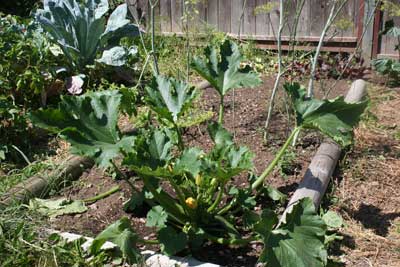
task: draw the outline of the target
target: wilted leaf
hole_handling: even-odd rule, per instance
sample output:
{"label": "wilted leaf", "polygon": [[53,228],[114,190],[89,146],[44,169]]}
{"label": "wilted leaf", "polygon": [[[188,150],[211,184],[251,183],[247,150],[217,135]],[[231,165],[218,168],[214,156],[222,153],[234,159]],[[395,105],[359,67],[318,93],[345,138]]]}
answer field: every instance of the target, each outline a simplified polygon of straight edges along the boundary
{"label": "wilted leaf", "polygon": [[107,50],[104,50],[101,58],[97,60],[98,62],[111,66],[122,66],[126,64],[127,54],[126,50],[122,47],[120,46],[116,46],[112,48]]}
{"label": "wilted leaf", "polygon": [[329,211],[323,215],[322,218],[326,225],[330,228],[337,229],[343,226],[343,220],[336,212],[332,211]]}
{"label": "wilted leaf", "polygon": [[63,215],[83,213],[87,211],[87,208],[82,200],[68,200],[64,198],[59,199],[55,200],[48,200],[35,198],[30,200],[29,204],[29,208],[49,217],[52,218]]}
{"label": "wilted leaf", "polygon": [[67,78],[66,83],[66,85],[67,91],[73,95],[77,95],[81,94],[83,90],[82,87],[84,83],[84,79],[83,81],[84,75],[77,75]]}
{"label": "wilted leaf", "polygon": [[265,195],[269,197],[271,199],[275,201],[283,201],[285,200],[287,196],[275,188],[269,185],[262,189]]}

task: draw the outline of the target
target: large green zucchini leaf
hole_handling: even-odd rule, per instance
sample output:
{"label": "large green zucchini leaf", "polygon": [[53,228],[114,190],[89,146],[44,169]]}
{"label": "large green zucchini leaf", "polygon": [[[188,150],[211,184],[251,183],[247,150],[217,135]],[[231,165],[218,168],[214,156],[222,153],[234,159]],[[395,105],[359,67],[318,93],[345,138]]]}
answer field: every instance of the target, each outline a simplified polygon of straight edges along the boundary
{"label": "large green zucchini leaf", "polygon": [[368,100],[364,100],[356,103],[347,103],[344,101],[344,97],[338,97],[332,100],[322,100],[306,97],[306,90],[297,83],[287,83],[283,86],[292,99],[292,100],[296,114],[297,125],[305,128],[318,130],[330,137],[343,146],[347,146],[352,143],[353,135],[353,129],[358,123],[362,115],[368,104]]}
{"label": "large green zucchini leaf", "polygon": [[78,97],[72,96],[63,96],[58,109],[39,110],[31,114],[32,121],[35,125],[60,134],[60,136],[71,144],[71,149],[72,153],[93,158],[100,167],[109,167],[111,163],[110,161],[119,155],[121,151],[130,151],[133,146],[134,140],[134,136],[122,136],[117,126],[118,116],[121,100],[121,95],[116,91],[103,91],[99,92],[90,92]]}

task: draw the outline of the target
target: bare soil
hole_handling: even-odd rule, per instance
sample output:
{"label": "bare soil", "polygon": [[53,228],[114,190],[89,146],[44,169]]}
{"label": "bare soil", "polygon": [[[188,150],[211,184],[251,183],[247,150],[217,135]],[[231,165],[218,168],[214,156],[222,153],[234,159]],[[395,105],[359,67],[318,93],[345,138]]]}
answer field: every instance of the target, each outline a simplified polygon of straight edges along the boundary
{"label": "bare soil", "polygon": [[[370,111],[356,131],[356,144],[352,151],[345,153],[340,165],[333,178],[334,182],[327,195],[323,208],[337,210],[345,219],[345,226],[340,232],[344,237],[344,241],[338,242],[332,249],[333,258],[346,266],[400,266],[400,195],[397,191],[400,180],[400,107],[400,95],[393,89],[385,89],[374,85],[370,89],[372,103]],[[226,100],[225,126],[235,133],[235,140],[240,144],[248,146],[256,155],[254,162],[258,173],[262,172],[286,138],[289,130],[288,125],[292,125],[293,117],[289,124],[285,109],[285,98],[283,94],[278,95],[277,107],[270,128],[268,144],[263,144],[263,128],[266,117],[266,107],[274,80],[270,77],[266,77],[262,86],[254,89],[241,89],[229,94]],[[127,201],[130,195],[129,188],[123,181],[116,181],[98,169],[91,169],[79,181],[63,191],[61,195],[76,199],[85,199],[106,191],[118,184],[122,190],[89,206],[89,210],[83,214],[71,216],[62,216],[52,221],[52,226],[57,229],[93,236],[102,231],[106,226],[124,216],[128,216],[138,234],[145,238],[154,238],[154,231],[145,226],[145,213],[142,217],[126,213],[122,209],[123,203]],[[303,133],[299,142],[293,150],[297,156],[289,161],[289,166],[282,172],[277,169],[268,179],[269,183],[290,196],[297,187],[315,151],[322,139],[320,135],[313,133]],[[211,245],[197,255],[200,260],[213,262],[226,266],[254,266],[260,247],[256,242],[245,248],[236,249]],[[185,138],[185,142],[201,147],[206,150],[211,147],[211,141],[208,137],[205,125],[188,129]],[[204,90],[201,103],[203,109],[218,112],[218,97],[212,88]],[[332,92],[331,97],[344,94],[349,89],[351,81],[340,81]],[[246,177],[238,177],[234,183],[240,186],[246,185]],[[317,85],[327,88],[334,83],[331,79]],[[322,91],[317,87],[316,92]]]}

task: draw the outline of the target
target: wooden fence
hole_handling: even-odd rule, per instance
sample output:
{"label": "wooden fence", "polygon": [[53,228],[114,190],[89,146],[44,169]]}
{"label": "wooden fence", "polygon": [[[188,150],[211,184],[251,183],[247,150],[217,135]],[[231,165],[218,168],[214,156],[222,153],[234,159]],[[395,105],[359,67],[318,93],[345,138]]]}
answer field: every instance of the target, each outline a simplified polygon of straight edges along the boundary
{"label": "wooden fence", "polygon": [[[258,47],[270,49],[276,49],[276,38],[279,22],[279,0],[247,0],[242,23],[239,23],[243,8],[243,0],[199,0],[194,9],[198,12],[190,22],[191,31],[196,31],[200,33],[215,30],[221,31],[235,37],[240,33],[242,38],[256,40]],[[374,5],[374,0],[349,0],[338,16],[328,35],[327,40],[322,50],[340,52],[353,52],[358,44],[363,47],[364,58],[394,56],[395,39],[388,37],[380,37],[378,33],[387,17],[378,9],[375,13],[375,18],[367,25],[367,19]],[[323,28],[328,18],[330,10],[329,1],[325,0],[306,0],[299,21],[297,28],[296,38],[299,42],[297,48],[301,50],[311,50],[317,44]],[[184,0],[159,0],[155,10],[156,18],[156,28],[164,34],[175,34],[180,35],[184,32],[182,22]],[[149,11],[148,0],[126,0],[133,15],[148,18]],[[300,0],[285,0],[288,4],[288,25],[292,24],[295,16],[295,4]],[[283,31],[283,49],[287,49],[289,37],[292,30],[290,26],[286,26]],[[270,7],[269,12],[256,12],[257,8],[266,4]]]}

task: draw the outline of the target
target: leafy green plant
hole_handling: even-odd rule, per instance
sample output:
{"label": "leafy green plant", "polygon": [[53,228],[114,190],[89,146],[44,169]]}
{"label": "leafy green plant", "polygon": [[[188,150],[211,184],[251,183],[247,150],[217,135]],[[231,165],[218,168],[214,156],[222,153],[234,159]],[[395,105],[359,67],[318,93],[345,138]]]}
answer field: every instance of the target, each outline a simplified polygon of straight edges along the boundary
{"label": "leafy green plant", "polygon": [[205,79],[216,89],[220,96],[220,104],[219,121],[222,125],[223,120],[224,106],[224,98],[227,93],[234,88],[249,87],[254,87],[262,83],[258,74],[253,71],[249,65],[242,67],[241,66],[243,59],[238,46],[233,41],[225,40],[219,47],[211,46],[206,47],[204,51],[205,58],[195,57],[192,62],[191,67]]}
{"label": "leafy green plant", "polygon": [[103,55],[96,61],[113,66],[121,66],[125,64],[127,56],[131,53],[135,53],[136,49],[127,49],[118,45],[121,38],[128,36],[136,36],[140,33],[137,26],[130,23],[127,18],[127,4],[120,4],[110,15],[107,21],[105,17],[109,8],[108,0],[85,0],[83,4],[75,0],[50,0],[44,2],[44,9],[38,10],[36,17],[37,21],[41,24],[45,31],[49,33],[53,42],[60,48],[68,63],[70,70],[75,76],[77,81],[73,82],[80,88],[76,92],[81,93],[82,77],[78,74],[83,74],[87,72],[87,68],[95,63],[96,58],[99,53]]}
{"label": "leafy green plant", "polygon": [[0,53],[3,55],[0,58],[0,94],[6,97],[11,97],[16,104],[26,109],[39,107],[41,104],[41,94],[51,87],[53,80],[49,71],[53,69],[56,65],[58,60],[49,52],[49,44],[36,24],[15,16],[7,16],[5,17],[0,17]]}
{"label": "leafy green plant", "polygon": [[[388,77],[390,85],[394,85],[398,84],[399,80],[400,70],[400,64],[399,60],[388,59],[386,58],[377,59],[372,61],[372,65],[377,72]],[[385,22],[384,30],[379,33],[382,35],[386,35],[391,36],[397,39],[397,43],[395,46],[395,50],[400,54],[400,28],[395,26],[394,20],[392,19]],[[387,10],[388,5],[394,7],[395,4],[385,0],[385,6]],[[400,6],[397,5],[397,10],[399,10]]]}
{"label": "leafy green plant", "polygon": [[[157,75],[146,89],[145,101],[153,113],[153,119],[133,136],[125,136],[118,131],[116,113],[121,112],[122,94],[105,91],[94,93],[87,93],[79,97],[64,97],[59,109],[36,112],[31,117],[35,124],[55,132],[61,132],[61,136],[71,143],[73,152],[93,158],[100,166],[113,168],[119,172],[114,160],[118,155],[123,157],[122,164],[134,172],[144,183],[140,191],[125,177],[132,187],[132,196],[128,207],[133,210],[145,202],[153,208],[147,213],[147,226],[156,228],[157,240],[163,253],[171,255],[187,250],[196,251],[204,242],[209,241],[225,245],[246,245],[253,241],[262,241],[265,246],[259,260],[269,266],[327,266],[326,240],[327,226],[321,217],[317,215],[311,199],[302,199],[288,215],[285,222],[279,224],[277,215],[273,208],[263,210],[260,214],[254,211],[259,195],[265,195],[280,202],[284,197],[280,192],[269,186],[263,186],[265,179],[277,165],[289,146],[303,128],[318,130],[344,146],[351,144],[352,130],[366,106],[368,101],[347,104],[342,97],[330,100],[307,99],[305,89],[296,83],[284,85],[291,98],[296,115],[297,123],[292,133],[274,159],[260,176],[255,175],[253,163],[254,154],[246,147],[236,145],[231,134],[223,126],[221,113],[219,122],[208,122],[208,133],[213,145],[207,152],[198,147],[190,147],[185,143],[179,122],[193,102],[196,93],[194,88],[184,82]],[[236,45],[227,40],[221,47],[221,53],[217,54],[217,48],[207,48],[205,52],[210,61],[195,59],[194,69],[211,83],[221,96],[221,106],[226,92],[235,87],[259,84],[259,77],[247,67],[243,70],[239,68],[241,57]],[[136,262],[139,256],[135,248],[126,252],[126,248],[149,241],[140,240],[131,230],[128,219],[122,219],[111,226],[96,238],[100,243],[106,240],[115,241],[130,262]],[[231,182],[237,175],[248,175],[249,186],[238,188]],[[98,244],[91,249],[98,251]]]}
{"label": "leafy green plant", "polygon": [[11,99],[0,95],[0,158],[0,162],[5,160],[11,155],[12,158],[19,158],[15,155],[19,153],[16,149],[20,149],[18,147],[25,150],[28,144],[23,137],[28,137],[28,125],[25,117],[23,113],[19,107],[15,105]]}
{"label": "leafy green plant", "polygon": [[377,72],[388,77],[389,81],[389,85],[395,85],[398,83],[400,72],[400,62],[398,62],[392,59],[383,58],[381,59],[377,59],[372,62],[372,66],[374,67]]}

